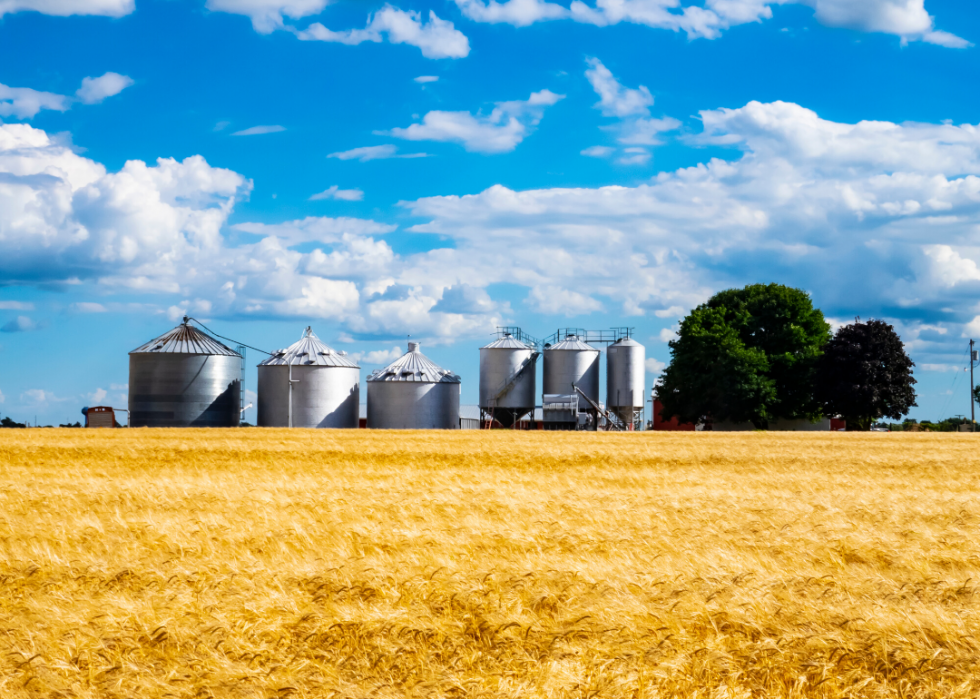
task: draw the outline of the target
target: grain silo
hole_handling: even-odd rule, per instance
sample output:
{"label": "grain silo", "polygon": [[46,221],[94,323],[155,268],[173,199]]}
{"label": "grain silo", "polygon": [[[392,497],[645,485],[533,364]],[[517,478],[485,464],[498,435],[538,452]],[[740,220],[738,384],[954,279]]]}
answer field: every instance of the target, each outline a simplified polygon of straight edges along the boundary
{"label": "grain silo", "polygon": [[323,344],[308,326],[300,340],[286,349],[277,351],[258,365],[258,426],[268,427],[358,428],[360,367],[346,356],[346,352],[338,352]]}
{"label": "grain silo", "polygon": [[189,325],[186,316],[183,323],[165,334],[130,352],[129,391],[130,424],[134,427],[232,427],[240,424],[242,356],[207,334]]}
{"label": "grain silo", "polygon": [[480,349],[480,369],[479,402],[480,408],[490,419],[495,420],[505,427],[510,427],[528,413],[534,410],[536,393],[536,361],[539,354],[509,333],[504,333],[500,338]]}
{"label": "grain silo", "polygon": [[442,369],[421,353],[419,342],[409,342],[407,353],[384,369],[373,372],[367,379],[367,427],[379,429],[459,429],[459,404],[461,384],[460,378],[448,370]]}
{"label": "grain silo", "polygon": [[[575,387],[579,388],[592,402],[599,404],[599,351],[573,334],[558,342],[544,348],[543,385],[543,394],[554,395],[565,395],[576,394]],[[579,400],[579,410],[585,412],[594,412],[592,406],[583,399]]]}
{"label": "grain silo", "polygon": [[607,352],[607,394],[606,407],[614,413],[628,429],[635,429],[642,424],[642,415],[645,403],[645,347],[630,337],[624,337],[609,345]]}

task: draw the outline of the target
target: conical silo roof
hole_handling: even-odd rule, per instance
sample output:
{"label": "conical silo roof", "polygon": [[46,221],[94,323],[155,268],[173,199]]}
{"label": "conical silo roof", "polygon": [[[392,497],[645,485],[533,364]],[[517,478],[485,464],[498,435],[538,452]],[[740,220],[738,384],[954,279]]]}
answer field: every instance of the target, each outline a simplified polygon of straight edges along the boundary
{"label": "conical silo roof", "polygon": [[593,351],[599,352],[599,350],[583,341],[576,336],[568,336],[563,340],[545,348],[547,351],[560,350]]}
{"label": "conical silo roof", "polygon": [[528,350],[532,348],[522,342],[510,334],[505,334],[505,335],[483,347],[480,349],[521,349]]}
{"label": "conical silo roof", "polygon": [[301,339],[286,349],[278,350],[257,366],[286,366],[291,365],[360,368],[356,363],[346,356],[346,352],[337,352],[320,341],[311,328],[307,327]]}
{"label": "conical silo roof", "polygon": [[130,354],[147,353],[208,355],[213,356],[242,356],[224,345],[218,340],[196,328],[189,325],[185,319],[184,323],[153,340],[133,350]]}
{"label": "conical silo roof", "polygon": [[384,369],[377,370],[365,379],[369,382],[379,381],[394,382],[451,383],[461,383],[460,377],[445,369],[441,368],[421,353],[419,342],[409,342],[407,353]]}

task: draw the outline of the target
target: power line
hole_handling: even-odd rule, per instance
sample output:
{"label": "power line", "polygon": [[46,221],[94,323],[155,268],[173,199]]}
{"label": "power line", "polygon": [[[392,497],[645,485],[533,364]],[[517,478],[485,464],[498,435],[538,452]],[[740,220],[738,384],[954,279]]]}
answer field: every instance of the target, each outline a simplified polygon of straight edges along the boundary
{"label": "power line", "polygon": [[191,317],[187,317],[187,320],[193,321],[199,325],[209,333],[214,336],[242,346],[268,355],[273,357],[273,353],[248,345],[235,339],[223,336],[211,330],[200,321]]}

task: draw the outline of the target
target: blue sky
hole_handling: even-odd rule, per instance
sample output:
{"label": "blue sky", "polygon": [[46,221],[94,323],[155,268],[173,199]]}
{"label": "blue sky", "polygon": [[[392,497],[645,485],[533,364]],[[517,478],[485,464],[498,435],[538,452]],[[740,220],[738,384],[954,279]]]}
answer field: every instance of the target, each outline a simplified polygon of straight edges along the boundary
{"label": "blue sky", "polygon": [[[221,333],[267,350],[291,344],[309,323],[326,342],[357,356],[366,373],[398,355],[410,333],[432,359],[463,376],[463,403],[476,403],[478,349],[502,323],[545,337],[559,327],[632,326],[647,348],[649,385],[670,355],[666,344],[679,317],[720,289],[771,280],[804,288],[835,324],[861,316],[894,322],[917,364],[920,419],[967,413],[966,341],[980,335],[980,129],[977,125],[980,19],[967,1],[924,0],[646,0],[367,2],[312,0],[0,0],[0,413],[45,424],[77,419],[83,404],[125,405],[129,350],[172,327],[186,311]],[[257,356],[249,355],[246,387],[254,390]]]}

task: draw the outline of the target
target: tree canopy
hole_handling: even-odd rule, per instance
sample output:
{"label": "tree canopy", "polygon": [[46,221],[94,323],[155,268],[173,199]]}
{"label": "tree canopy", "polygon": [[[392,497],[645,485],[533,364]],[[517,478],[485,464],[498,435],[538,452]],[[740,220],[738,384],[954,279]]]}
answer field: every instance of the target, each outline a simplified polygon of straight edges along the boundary
{"label": "tree canopy", "polygon": [[695,309],[681,322],[677,338],[670,342],[671,361],[658,382],[657,395],[663,406],[662,415],[666,420],[676,416],[683,422],[699,422],[709,417],[716,421],[751,422],[761,429],[774,419],[816,419],[820,414],[820,407],[812,393],[816,362],[830,337],[830,327],[805,291],[777,284],[756,284],[719,293]]}
{"label": "tree canopy", "polygon": [[890,324],[879,320],[870,320],[841,327],[826,347],[817,367],[817,396],[827,415],[839,415],[846,420],[848,429],[868,430],[874,421],[886,417],[898,420],[916,405],[913,372],[914,364],[906,353],[902,341]]}

